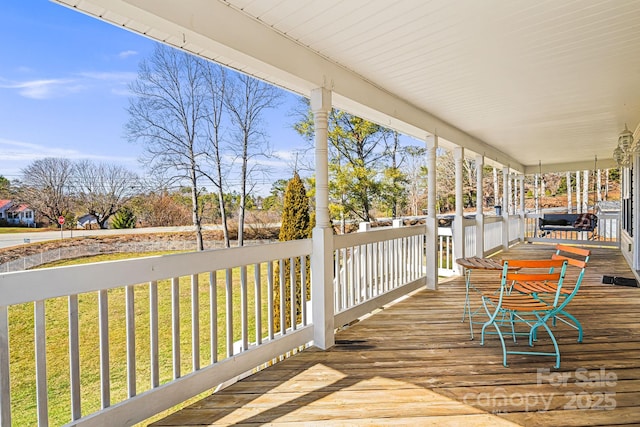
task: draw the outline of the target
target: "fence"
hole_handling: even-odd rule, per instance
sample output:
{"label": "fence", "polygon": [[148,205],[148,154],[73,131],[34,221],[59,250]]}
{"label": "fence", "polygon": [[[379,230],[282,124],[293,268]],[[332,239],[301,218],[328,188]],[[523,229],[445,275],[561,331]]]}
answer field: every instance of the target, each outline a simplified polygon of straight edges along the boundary
{"label": "fence", "polygon": [[[158,241],[113,243],[106,242],[86,244],[75,246],[63,247],[27,256],[0,264],[0,272],[11,272],[27,270],[49,263],[67,259],[72,259],[110,253],[137,253],[142,254],[155,252],[174,251],[195,251],[195,245],[194,240],[188,241]],[[225,244],[221,241],[204,241],[205,249],[223,249]],[[252,240],[250,241],[245,241],[245,245],[249,246],[267,243],[269,241],[259,240]]]}

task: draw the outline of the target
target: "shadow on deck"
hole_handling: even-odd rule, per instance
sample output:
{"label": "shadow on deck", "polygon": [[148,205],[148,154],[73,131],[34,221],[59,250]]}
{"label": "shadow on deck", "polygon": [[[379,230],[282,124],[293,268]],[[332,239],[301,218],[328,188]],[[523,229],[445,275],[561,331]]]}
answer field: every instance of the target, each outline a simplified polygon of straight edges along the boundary
{"label": "shadow on deck", "polygon": [[[285,361],[255,374],[157,422],[154,426],[221,425],[407,425],[436,426],[443,425],[486,426],[515,425],[534,426],[627,425],[640,423],[640,289],[601,284],[603,275],[634,277],[619,252],[612,249],[595,249],[582,288],[569,307],[569,311],[582,321],[585,333],[584,343],[577,344],[575,331],[560,323],[556,329],[562,355],[561,370],[554,370],[552,357],[510,355],[508,368],[503,367],[501,349],[497,336],[490,336],[483,347],[477,339],[470,340],[468,323],[461,322],[464,293],[464,279],[455,278],[441,284],[438,291],[422,290],[339,332],[336,346],[327,351],[308,349]],[[539,258],[549,256],[552,247],[539,245],[518,245],[498,258]],[[544,346],[549,338],[541,334],[539,345]]]}

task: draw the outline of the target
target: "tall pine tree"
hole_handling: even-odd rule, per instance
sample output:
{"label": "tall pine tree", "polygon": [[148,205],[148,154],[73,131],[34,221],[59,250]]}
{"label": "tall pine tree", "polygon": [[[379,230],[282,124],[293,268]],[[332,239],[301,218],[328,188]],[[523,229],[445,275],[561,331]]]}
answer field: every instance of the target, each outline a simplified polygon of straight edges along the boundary
{"label": "tall pine tree", "polygon": [[[284,196],[284,202],[279,241],[285,241],[310,238],[312,227],[310,214],[309,199],[302,181],[296,172],[287,185]],[[283,283],[285,328],[291,327],[291,307],[292,302],[291,293],[291,260],[284,260],[284,279]],[[276,322],[275,329],[280,332],[281,326],[281,305],[280,264],[277,264],[275,269],[274,292],[274,318]],[[296,322],[300,322],[302,306],[300,259],[296,259],[294,267],[295,287],[295,304]],[[306,278],[305,282],[305,303],[310,297],[310,266],[308,256],[305,263]]]}

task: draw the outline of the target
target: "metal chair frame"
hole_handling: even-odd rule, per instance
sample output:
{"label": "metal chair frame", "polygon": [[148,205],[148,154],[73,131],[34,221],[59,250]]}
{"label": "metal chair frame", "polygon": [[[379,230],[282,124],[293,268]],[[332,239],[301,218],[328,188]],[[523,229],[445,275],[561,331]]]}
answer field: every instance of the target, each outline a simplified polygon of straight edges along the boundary
{"label": "metal chair frame", "polygon": [[[483,324],[481,345],[484,345],[485,334],[495,334],[499,336],[503,352],[503,365],[508,368],[507,355],[511,354],[551,356],[555,357],[555,368],[560,368],[560,350],[556,339],[548,323],[561,313],[579,289],[579,282],[572,291],[560,304],[560,295],[566,272],[568,261],[564,259],[548,259],[546,260],[512,260],[504,261],[499,293],[498,295],[483,295],[482,300],[484,308],[490,319]],[[550,336],[555,352],[508,350],[505,342],[504,335],[511,335],[516,343],[516,336],[528,336],[528,343],[531,348],[537,339],[537,331],[540,327],[545,329]],[[553,283],[557,287],[552,304],[537,298],[530,294],[510,294],[511,288],[516,281],[535,281],[543,283]],[[528,327],[528,332],[516,332],[516,324],[522,324]],[[507,332],[502,331],[503,326],[508,326],[511,330]],[[496,332],[487,331],[488,326],[493,326]],[[521,271],[515,272],[509,268],[518,267]],[[534,272],[529,271],[534,268]]]}

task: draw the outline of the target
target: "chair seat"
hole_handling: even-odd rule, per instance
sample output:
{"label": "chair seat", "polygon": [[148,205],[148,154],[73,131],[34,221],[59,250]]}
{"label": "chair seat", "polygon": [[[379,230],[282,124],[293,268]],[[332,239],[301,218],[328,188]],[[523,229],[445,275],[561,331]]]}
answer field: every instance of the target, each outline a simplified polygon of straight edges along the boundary
{"label": "chair seat", "polygon": [[[536,281],[526,281],[522,282],[518,281],[513,285],[513,289],[519,292],[528,293],[556,293],[557,289],[557,285],[552,283]],[[567,295],[571,294],[571,290],[564,288],[560,288],[560,294]]]}
{"label": "chair seat", "polygon": [[[542,301],[534,298],[530,295],[505,295],[502,299],[501,308],[505,310],[531,312],[549,310],[550,306]],[[486,296],[483,298],[490,300],[496,306],[499,302],[499,296]]]}

